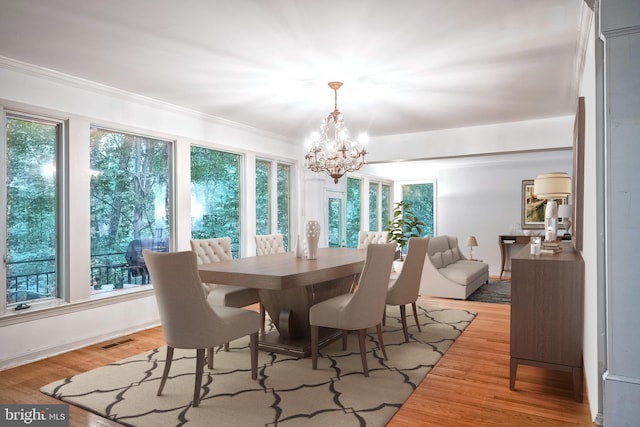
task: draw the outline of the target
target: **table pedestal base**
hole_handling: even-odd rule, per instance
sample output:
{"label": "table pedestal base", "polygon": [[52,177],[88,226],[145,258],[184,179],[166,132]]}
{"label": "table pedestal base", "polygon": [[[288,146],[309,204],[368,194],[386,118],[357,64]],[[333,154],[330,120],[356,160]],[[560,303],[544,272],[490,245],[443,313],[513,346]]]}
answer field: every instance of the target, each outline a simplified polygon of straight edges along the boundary
{"label": "table pedestal base", "polygon": [[[259,294],[261,302],[274,323],[277,330],[268,333],[260,338],[259,345],[260,350],[271,351],[298,357],[305,357],[311,355],[311,346],[309,316],[309,309],[312,305],[341,294],[348,293],[357,277],[351,274],[350,276],[309,286],[278,290],[268,290],[260,289]],[[321,327],[319,341],[319,348],[342,336],[340,331]]]}

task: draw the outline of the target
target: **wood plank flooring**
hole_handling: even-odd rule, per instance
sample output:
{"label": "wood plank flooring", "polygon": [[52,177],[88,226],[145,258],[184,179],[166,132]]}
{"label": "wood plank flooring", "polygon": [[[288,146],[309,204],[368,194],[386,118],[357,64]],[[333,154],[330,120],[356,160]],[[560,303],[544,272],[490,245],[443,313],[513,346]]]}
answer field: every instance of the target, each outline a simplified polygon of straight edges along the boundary
{"label": "wood plank flooring", "polygon": [[[473,322],[454,343],[403,406],[387,424],[392,427],[421,426],[592,426],[592,422],[587,401],[586,388],[583,404],[573,401],[571,377],[568,373],[526,366],[519,366],[515,392],[509,390],[509,328],[510,306],[488,303],[429,298],[420,298],[419,304],[470,310],[478,313]],[[39,392],[40,387],[50,382],[86,371],[164,345],[161,329],[157,327],[127,336],[0,372],[0,403],[61,403]],[[118,426],[118,424],[70,405],[70,425],[75,427],[96,426]]]}

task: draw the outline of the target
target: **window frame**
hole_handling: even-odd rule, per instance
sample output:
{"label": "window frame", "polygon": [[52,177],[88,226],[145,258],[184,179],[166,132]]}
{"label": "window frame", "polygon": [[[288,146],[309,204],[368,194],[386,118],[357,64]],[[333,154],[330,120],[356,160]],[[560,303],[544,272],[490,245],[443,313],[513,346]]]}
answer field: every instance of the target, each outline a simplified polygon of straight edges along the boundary
{"label": "window frame", "polygon": [[0,158],[2,174],[0,181],[0,206],[4,206],[0,214],[0,221],[4,224],[0,231],[0,238],[3,243],[0,248],[3,262],[2,274],[0,278],[0,315],[4,314],[10,309],[24,301],[7,302],[7,283],[6,279],[7,243],[8,234],[5,226],[7,222],[7,180],[8,174],[5,168],[7,164],[7,118],[55,126],[56,141],[55,146],[55,179],[56,239],[54,255],[56,289],[55,295],[30,301],[29,304],[36,307],[55,305],[65,302],[69,302],[69,288],[67,284],[69,275],[67,258],[69,244],[68,233],[68,211],[67,207],[68,191],[68,169],[67,165],[68,145],[68,124],[66,120],[57,117],[53,114],[46,114],[34,113],[0,106],[0,112],[2,116],[2,132],[0,138]]}

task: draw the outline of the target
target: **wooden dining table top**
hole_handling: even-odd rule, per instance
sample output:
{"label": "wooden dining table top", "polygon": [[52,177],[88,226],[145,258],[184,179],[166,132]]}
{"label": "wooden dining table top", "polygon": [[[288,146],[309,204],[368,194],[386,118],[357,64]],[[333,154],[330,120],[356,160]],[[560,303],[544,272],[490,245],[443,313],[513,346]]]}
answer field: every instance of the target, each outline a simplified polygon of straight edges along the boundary
{"label": "wooden dining table top", "polygon": [[259,289],[280,290],[316,284],[361,273],[366,257],[366,250],[347,248],[318,248],[317,259],[297,258],[294,252],[290,252],[242,258],[198,265],[200,278],[203,282],[229,285],[244,286]]}

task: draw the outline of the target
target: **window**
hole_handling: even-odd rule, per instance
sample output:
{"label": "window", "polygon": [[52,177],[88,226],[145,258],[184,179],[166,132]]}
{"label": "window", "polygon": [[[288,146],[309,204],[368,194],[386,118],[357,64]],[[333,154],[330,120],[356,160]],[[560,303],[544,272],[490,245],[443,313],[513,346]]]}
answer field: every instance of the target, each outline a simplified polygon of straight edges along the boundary
{"label": "window", "polygon": [[390,217],[390,208],[391,196],[390,185],[382,184],[381,187],[381,228],[383,231],[388,224]]}
{"label": "window", "polygon": [[406,184],[402,184],[402,200],[411,204],[411,209],[416,215],[418,219],[422,221],[425,225],[423,229],[423,236],[434,237],[434,202],[435,204],[434,195],[435,185],[432,181],[428,183]]}
{"label": "window", "polygon": [[[283,235],[285,251],[289,251],[290,239],[290,230],[291,226],[290,221],[291,175],[291,166],[288,164],[267,160],[256,160],[256,235],[270,234],[276,232]],[[271,195],[275,190],[277,196],[274,201]],[[272,185],[275,181],[276,187],[272,191]]]}
{"label": "window", "polygon": [[202,239],[222,237],[230,237],[232,253],[236,259],[240,254],[241,217],[240,188],[240,155],[201,147],[191,146],[191,216],[192,238],[197,239]]}
{"label": "window", "polygon": [[369,231],[378,231],[378,193],[379,185],[376,183],[370,183],[369,186]]}
{"label": "window", "polygon": [[170,197],[170,142],[130,133],[92,127],[90,137],[90,165],[91,171],[90,194],[91,258],[91,285],[95,291],[135,286],[146,283],[149,279],[140,258],[142,249],[146,248],[158,251],[169,251]]}
{"label": "window", "polygon": [[278,233],[281,233],[283,236],[285,251],[289,251],[290,209],[290,198],[291,176],[291,167],[287,164],[278,163],[277,166],[277,219],[277,225]]}
{"label": "window", "polygon": [[38,118],[7,114],[6,119],[6,143],[0,158],[4,158],[1,175],[6,189],[6,201],[1,204],[7,208],[3,215],[5,233],[3,243],[7,245],[3,248],[6,258],[6,274],[4,281],[7,304],[14,304],[29,300],[61,297],[61,291],[58,268],[59,250],[57,243],[58,229],[58,189],[57,164],[62,142],[62,123]]}
{"label": "window", "polygon": [[267,161],[257,160],[255,174],[256,178],[256,235],[262,235],[271,234],[271,220],[270,211],[271,193],[270,189],[271,181],[270,179],[271,163]]}
{"label": "window", "polygon": [[347,192],[346,203],[347,207],[346,212],[346,239],[347,247],[352,248],[357,248],[358,244],[358,234],[361,229],[361,180],[359,179],[348,177],[347,180]]}

